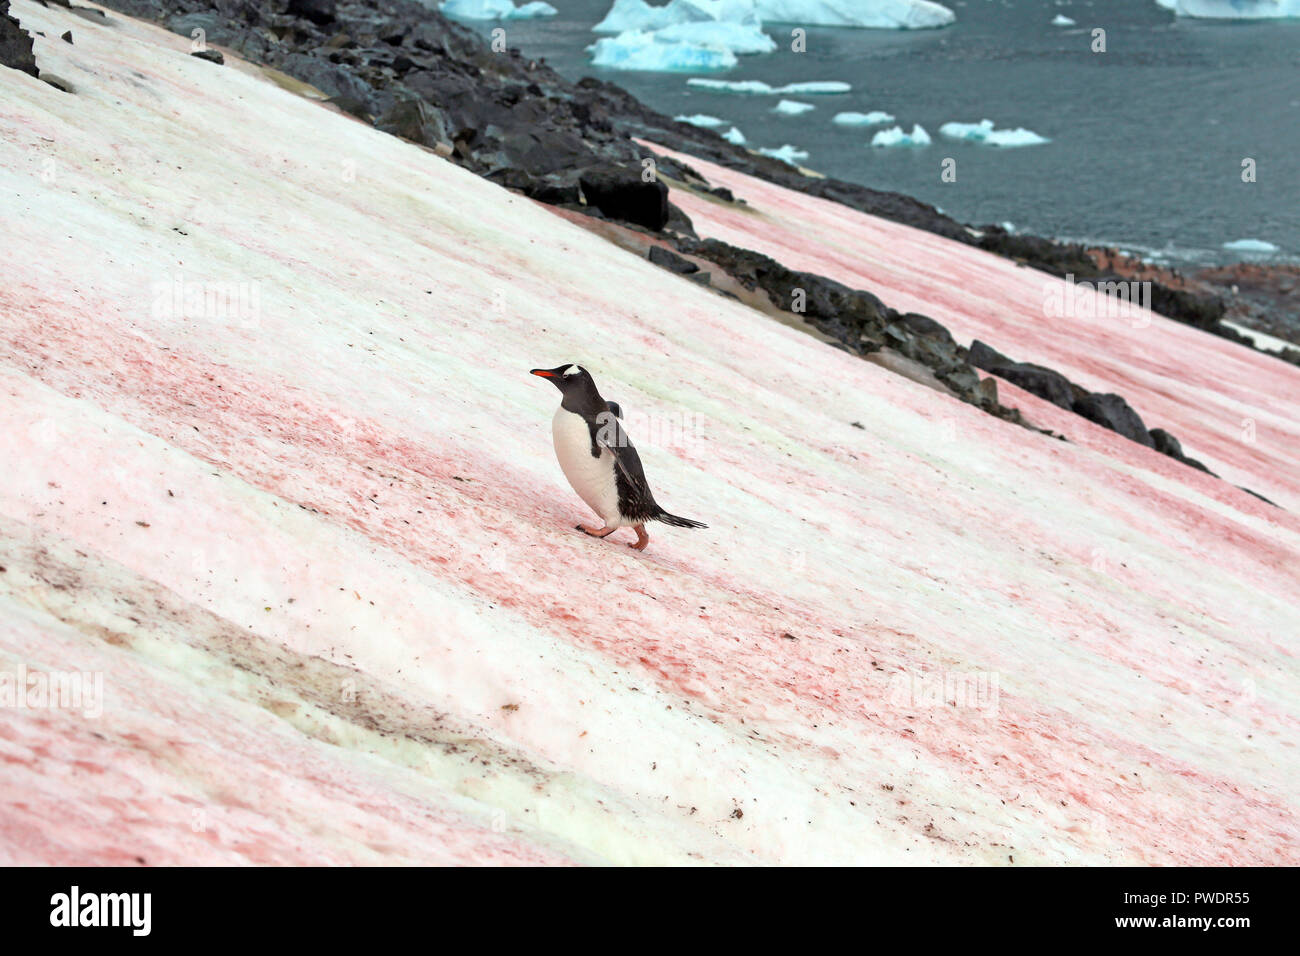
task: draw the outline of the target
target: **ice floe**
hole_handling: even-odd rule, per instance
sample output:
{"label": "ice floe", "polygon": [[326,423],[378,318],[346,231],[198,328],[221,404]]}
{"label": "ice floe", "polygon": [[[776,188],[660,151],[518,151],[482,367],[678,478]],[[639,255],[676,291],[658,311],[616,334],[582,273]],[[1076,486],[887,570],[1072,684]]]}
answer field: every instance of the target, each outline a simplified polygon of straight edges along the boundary
{"label": "ice floe", "polygon": [[446,0],[439,9],[444,15],[455,19],[470,20],[527,19],[554,16],[558,11],[554,6],[538,0],[516,7],[511,0]]}
{"label": "ice floe", "polygon": [[692,78],[687,81],[688,86],[710,91],[750,95],[767,95],[790,94],[817,95],[845,93],[851,91],[851,85],[841,81],[812,81],[792,83],[776,87],[759,80],[732,81],[703,78]]}
{"label": "ice floe", "polygon": [[731,126],[726,133],[722,134],[723,138],[734,145],[745,145],[747,141],[742,132],[736,126]]}
{"label": "ice floe", "polygon": [[995,129],[992,120],[984,119],[977,123],[948,122],[942,125],[939,130],[940,134],[953,139],[1000,147],[1020,147],[1050,143],[1049,139],[1025,128],[1005,129]]}
{"label": "ice floe", "polygon": [[809,153],[789,144],[785,144],[778,148],[761,148],[757,150],[759,154],[776,159],[791,165],[797,165],[800,161],[805,160],[809,157]]}
{"label": "ice floe", "polygon": [[715,128],[726,125],[726,121],[720,118],[705,114],[692,114],[690,115],[678,115],[673,117],[674,121],[681,122],[703,128]]}
{"label": "ice floe", "polygon": [[786,99],[782,99],[773,110],[773,112],[791,116],[797,116],[815,109],[815,105]]}
{"label": "ice floe", "polygon": [[1061,14],[1057,14],[1050,23],[1055,26],[1065,27],[1076,26],[1076,21],[1068,17]]}
{"label": "ice floe", "polygon": [[1177,16],[1191,18],[1238,20],[1261,19],[1281,19],[1300,18],[1300,0],[1156,0],[1161,6],[1174,12]]}
{"label": "ice floe", "polygon": [[956,18],[952,10],[940,4],[926,0],[755,0],[755,6],[762,19],[767,22],[794,23],[807,26],[830,26],[887,29],[922,29],[943,27],[953,23]]}
{"label": "ice floe", "polygon": [[866,113],[847,111],[838,113],[834,116],[832,122],[837,125],[848,126],[870,126],[893,122],[897,117],[884,111],[871,111]]}
{"label": "ice floe", "polygon": [[876,132],[869,144],[873,147],[921,147],[930,145],[931,138],[925,129],[918,124],[914,124],[910,133],[904,132],[901,127],[895,126]]}
{"label": "ice floe", "polygon": [[1279,247],[1272,243],[1262,240],[1247,238],[1224,243],[1223,249],[1236,252],[1269,254],[1279,252]]}
{"label": "ice floe", "polygon": [[719,71],[733,68],[737,63],[736,55],[727,48],[699,45],[687,42],[660,42],[654,33],[630,29],[613,37],[603,37],[587,48],[593,65],[612,69],[669,72]]}

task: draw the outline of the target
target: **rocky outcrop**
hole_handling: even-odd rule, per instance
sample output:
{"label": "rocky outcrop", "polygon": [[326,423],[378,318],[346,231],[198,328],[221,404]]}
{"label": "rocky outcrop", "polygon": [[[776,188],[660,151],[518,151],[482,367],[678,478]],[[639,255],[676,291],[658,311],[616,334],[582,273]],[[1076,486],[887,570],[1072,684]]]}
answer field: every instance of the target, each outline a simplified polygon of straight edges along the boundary
{"label": "rocky outcrop", "polygon": [[1179,442],[1171,433],[1159,428],[1148,430],[1140,416],[1121,395],[1110,393],[1093,393],[1071,381],[1059,372],[1029,363],[1017,362],[977,339],[967,352],[970,363],[1066,410],[1071,411],[1122,436],[1207,473],[1213,474],[1204,464],[1185,455]]}
{"label": "rocky outcrop", "polygon": [[10,13],[10,0],[0,0],[0,65],[27,73],[33,77],[40,78],[34,54],[34,42],[32,37]]}
{"label": "rocky outcrop", "polygon": [[826,277],[790,269],[762,254],[713,239],[698,240],[678,239],[677,246],[682,253],[713,262],[747,290],[762,290],[777,308],[793,313],[852,353],[865,356],[887,348],[925,367],[958,398],[1017,424],[1025,424],[1017,410],[1000,405],[994,381],[982,380],[968,360],[966,350],[957,345],[947,328],[933,318],[915,313],[900,314],[868,291],[853,289]]}

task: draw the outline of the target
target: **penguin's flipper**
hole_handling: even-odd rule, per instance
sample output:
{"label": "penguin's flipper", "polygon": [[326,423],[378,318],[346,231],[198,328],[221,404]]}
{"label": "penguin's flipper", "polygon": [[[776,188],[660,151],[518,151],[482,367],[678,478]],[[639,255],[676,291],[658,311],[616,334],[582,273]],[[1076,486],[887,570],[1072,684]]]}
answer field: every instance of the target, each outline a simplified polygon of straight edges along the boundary
{"label": "penguin's flipper", "polygon": [[617,418],[621,419],[623,417],[621,407],[618,403],[611,401],[607,401],[606,404],[609,412],[613,414]]}

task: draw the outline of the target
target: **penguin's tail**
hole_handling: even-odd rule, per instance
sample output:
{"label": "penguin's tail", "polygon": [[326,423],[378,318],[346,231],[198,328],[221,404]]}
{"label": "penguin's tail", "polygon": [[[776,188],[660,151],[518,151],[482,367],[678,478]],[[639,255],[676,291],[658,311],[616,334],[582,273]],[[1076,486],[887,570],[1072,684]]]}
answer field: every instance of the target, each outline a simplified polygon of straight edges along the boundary
{"label": "penguin's tail", "polygon": [[660,509],[653,519],[671,526],[687,528],[708,528],[707,524],[694,520],[673,515]]}

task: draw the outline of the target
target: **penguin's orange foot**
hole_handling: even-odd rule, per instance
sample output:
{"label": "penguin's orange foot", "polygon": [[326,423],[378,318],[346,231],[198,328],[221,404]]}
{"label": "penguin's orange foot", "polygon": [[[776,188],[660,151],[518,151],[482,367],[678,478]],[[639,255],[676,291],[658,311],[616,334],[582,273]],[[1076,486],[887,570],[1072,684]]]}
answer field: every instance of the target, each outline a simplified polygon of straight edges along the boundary
{"label": "penguin's orange foot", "polygon": [[629,547],[639,551],[643,551],[649,543],[649,536],[645,531],[643,525],[635,525],[634,529],[637,535],[637,541],[629,544]]}
{"label": "penguin's orange foot", "polygon": [[602,539],[612,533],[617,528],[601,528],[599,529],[591,528],[583,524],[577,524],[575,529],[581,531],[588,535]]}

